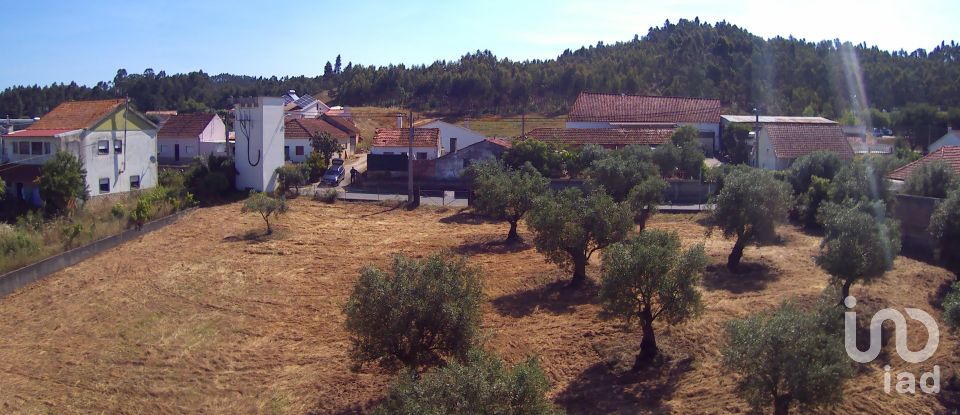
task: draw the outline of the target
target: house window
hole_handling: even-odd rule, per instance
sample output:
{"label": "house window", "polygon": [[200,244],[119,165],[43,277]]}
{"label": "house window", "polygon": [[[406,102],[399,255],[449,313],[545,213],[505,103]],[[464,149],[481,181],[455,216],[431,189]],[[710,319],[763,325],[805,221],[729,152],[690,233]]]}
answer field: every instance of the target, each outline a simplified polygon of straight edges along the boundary
{"label": "house window", "polygon": [[288,161],[289,159],[290,161],[290,150],[289,146],[284,146],[284,160]]}
{"label": "house window", "polygon": [[99,181],[99,189],[100,193],[109,193],[110,189],[110,179],[108,178],[100,178]]}
{"label": "house window", "polygon": [[43,142],[37,141],[33,141],[35,142],[31,142],[31,153],[34,155],[42,155],[43,153]]}
{"label": "house window", "polygon": [[97,146],[99,155],[104,155],[109,154],[109,141],[107,140],[99,140]]}
{"label": "house window", "polygon": [[450,147],[450,153],[455,153],[457,150],[457,138],[455,137],[451,137],[450,140],[450,144],[449,149]]}
{"label": "house window", "polygon": [[417,152],[416,155],[416,159],[419,160],[423,160],[427,159],[427,152]]}
{"label": "house window", "polygon": [[131,175],[130,178],[130,188],[133,189],[139,189],[140,187],[140,176],[138,175]]}
{"label": "house window", "polygon": [[51,152],[52,147],[50,142],[44,142],[44,149],[43,153],[46,154],[51,154],[52,150]]}
{"label": "house window", "polygon": [[17,142],[11,142],[11,153],[14,154],[19,154],[19,147]]}
{"label": "house window", "polygon": [[117,154],[122,154],[123,152],[123,142],[120,140],[114,140],[114,152]]}
{"label": "house window", "polygon": [[165,154],[169,152],[169,147],[166,145],[161,145],[160,148],[160,152],[161,154]]}
{"label": "house window", "polygon": [[226,148],[225,144],[217,144],[216,146],[216,150],[214,150],[218,153],[224,153],[226,152]]}
{"label": "house window", "polygon": [[193,150],[193,146],[187,145],[185,147],[185,154],[189,156],[190,155],[194,154]]}
{"label": "house window", "polygon": [[305,155],[304,154],[304,146],[296,146],[295,150],[295,154],[299,156]]}
{"label": "house window", "polygon": [[26,141],[22,141],[18,143],[19,149],[19,154],[23,155],[27,155],[30,154],[30,143]]}

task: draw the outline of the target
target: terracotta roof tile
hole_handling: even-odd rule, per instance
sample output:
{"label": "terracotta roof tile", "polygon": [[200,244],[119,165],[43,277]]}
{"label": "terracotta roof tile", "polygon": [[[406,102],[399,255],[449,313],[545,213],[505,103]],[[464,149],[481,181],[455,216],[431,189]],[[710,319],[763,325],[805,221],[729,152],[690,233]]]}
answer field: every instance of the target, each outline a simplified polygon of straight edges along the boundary
{"label": "terracotta roof tile", "polygon": [[342,115],[330,115],[329,113],[321,115],[321,119],[349,133],[356,134],[360,133],[359,129],[354,122],[353,119],[348,116]]}
{"label": "terracotta roof tile", "polygon": [[8,134],[4,134],[3,137],[7,138],[28,137],[52,137],[56,135],[72,131],[76,131],[76,129],[26,129],[13,132]]}
{"label": "terracotta roof tile", "polygon": [[592,129],[542,128],[538,128],[526,133],[527,137],[554,144],[577,147],[589,144],[594,144],[606,147],[620,147],[634,144],[643,145],[660,145],[669,140],[675,130],[671,128],[626,128]]}
{"label": "terracotta roof tile", "polygon": [[944,146],[922,158],[893,171],[886,177],[897,180],[905,180],[916,169],[922,165],[928,163],[938,160],[943,160],[960,176],[960,146]]}
{"label": "terracotta roof tile", "polygon": [[195,138],[200,136],[216,115],[215,113],[194,113],[192,114],[182,114],[171,116],[164,124],[158,132],[157,138]]}
{"label": "terracotta roof tile", "polygon": [[853,151],[840,126],[836,124],[771,123],[763,126],[770,138],[775,155],[779,158],[792,159],[818,151],[831,151],[837,153],[841,158],[852,159],[854,155]]}
{"label": "terracotta roof tile", "polygon": [[349,134],[341,129],[321,119],[301,118],[303,119],[288,119],[285,123],[285,138],[312,138],[315,134],[324,132],[328,133],[331,137],[338,139],[344,139],[349,138]]}
{"label": "terracotta roof tile", "polygon": [[110,100],[74,101],[63,102],[36,122],[26,129],[36,130],[49,129],[81,129],[92,128],[94,124],[106,117],[126,101],[122,99],[112,99]]}
{"label": "terracotta roof tile", "polygon": [[[408,147],[410,128],[404,128],[400,129],[394,128],[382,128],[376,130],[372,145],[375,147]],[[414,128],[414,134],[413,147],[439,147],[440,137],[438,128]]]}
{"label": "terracotta roof tile", "polygon": [[508,149],[512,147],[512,141],[504,138],[496,137],[490,137],[485,139],[488,141],[499,146],[503,147]]}
{"label": "terracotta roof tile", "polygon": [[720,123],[720,100],[682,97],[629,95],[582,92],[577,99],[568,116],[568,122],[603,122],[626,123]]}

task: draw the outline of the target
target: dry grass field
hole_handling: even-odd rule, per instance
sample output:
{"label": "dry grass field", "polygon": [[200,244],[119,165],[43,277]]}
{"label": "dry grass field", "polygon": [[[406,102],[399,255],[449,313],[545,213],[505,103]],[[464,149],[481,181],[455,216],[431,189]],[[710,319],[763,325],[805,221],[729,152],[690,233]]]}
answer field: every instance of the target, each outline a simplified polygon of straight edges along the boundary
{"label": "dry grass field", "polygon": [[[535,354],[552,381],[552,398],[570,413],[642,413],[715,414],[748,412],[746,404],[734,394],[734,377],[718,364],[725,320],[767,310],[793,295],[809,301],[823,289],[827,278],[811,261],[820,239],[782,226],[783,244],[746,250],[744,275],[729,275],[721,266],[733,242],[708,234],[692,215],[658,215],[650,226],[678,231],[686,243],[704,242],[712,260],[702,286],[706,308],[702,318],[681,326],[658,325],[658,339],[671,360],[658,370],[635,375],[621,371],[639,343],[638,332],[626,332],[620,323],[599,319],[595,288],[572,294],[559,288],[567,276],[531,248],[506,251],[486,243],[505,236],[506,226],[487,223],[455,210],[423,208],[411,212],[368,204],[325,205],[302,199],[291,201],[291,211],[280,222],[276,238],[248,241],[242,235],[264,225],[257,215],[239,216],[239,204],[200,209],[168,227],[111,250],[0,299],[0,410],[4,413],[367,413],[384,393],[391,377],[371,366],[352,370],[341,308],[362,265],[386,265],[394,252],[419,256],[445,248],[467,255],[486,270],[483,330],[486,345],[512,363]],[[957,334],[942,329],[939,351],[933,360],[917,365],[905,364],[892,352],[864,369],[847,385],[845,402],[827,413],[943,413],[958,406],[956,389],[936,396],[883,394],[882,364],[916,373],[938,363],[945,373],[960,367]],[[855,286],[852,293],[868,306],[919,307],[939,318],[938,291],[953,277],[943,270],[902,256],[883,281],[867,287]],[[911,325],[911,347],[916,351],[925,341],[922,327]],[[587,272],[598,275],[598,259]]]}

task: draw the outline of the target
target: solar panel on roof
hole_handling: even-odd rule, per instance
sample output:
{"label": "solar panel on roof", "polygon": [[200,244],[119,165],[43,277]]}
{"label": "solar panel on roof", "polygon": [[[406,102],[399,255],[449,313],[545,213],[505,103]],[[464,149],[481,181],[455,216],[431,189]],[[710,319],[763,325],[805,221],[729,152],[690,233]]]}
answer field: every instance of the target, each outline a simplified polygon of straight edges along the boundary
{"label": "solar panel on roof", "polygon": [[311,104],[317,101],[315,98],[309,95],[305,94],[295,101],[294,100],[295,104],[301,108],[305,108]]}

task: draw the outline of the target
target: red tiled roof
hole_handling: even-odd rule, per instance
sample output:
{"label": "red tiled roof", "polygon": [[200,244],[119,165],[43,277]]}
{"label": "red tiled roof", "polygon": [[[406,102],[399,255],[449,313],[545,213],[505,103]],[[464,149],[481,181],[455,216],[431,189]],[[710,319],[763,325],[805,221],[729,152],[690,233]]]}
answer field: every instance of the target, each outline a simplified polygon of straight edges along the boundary
{"label": "red tiled roof", "polygon": [[485,138],[487,142],[488,141],[492,143],[508,149],[512,147],[512,141],[509,140],[504,138],[494,137]]}
{"label": "red tiled roof", "polygon": [[[404,128],[400,129],[394,128],[382,128],[376,130],[372,145],[375,147],[407,147],[409,143],[410,128]],[[413,128],[414,134],[413,147],[439,147],[440,137],[438,128]]]}
{"label": "red tiled roof", "polygon": [[331,115],[329,113],[321,115],[321,119],[331,124],[340,129],[349,133],[356,134],[360,133],[359,129],[351,118],[347,116],[343,115]]}
{"label": "red tiled roof", "polygon": [[577,147],[589,144],[594,144],[606,147],[620,147],[634,144],[643,145],[660,145],[668,141],[676,129],[668,128],[625,128],[591,129],[543,128],[538,128],[526,133],[527,137],[554,144]]}
{"label": "red tiled roof", "polygon": [[841,158],[852,159],[854,155],[853,151],[840,126],[836,124],[810,124],[788,123],[772,123],[763,126],[770,138],[775,155],[779,158],[792,159],[818,151],[829,151],[837,153]]}
{"label": "red tiled roof", "polygon": [[716,99],[708,99],[681,97],[657,96],[649,96],[582,92],[577,99],[569,113],[567,121],[572,122],[656,123],[720,123],[720,101]]}
{"label": "red tiled roof", "polygon": [[126,101],[122,99],[112,99],[110,100],[74,101],[63,102],[28,128],[33,130],[50,129],[68,129],[72,130],[90,128],[96,123],[104,118]]}
{"label": "red tiled roof", "polygon": [[960,146],[944,146],[920,159],[899,168],[888,174],[888,178],[899,180],[906,180],[914,170],[924,164],[939,160],[942,160],[952,167],[953,171],[960,175]]}
{"label": "red tiled roof", "polygon": [[335,139],[346,139],[350,137],[348,133],[321,119],[301,118],[303,119],[288,119],[285,123],[285,129],[284,133],[285,138],[312,138],[315,134],[325,132]]}
{"label": "red tiled roof", "polygon": [[76,131],[76,129],[24,129],[26,130],[21,130],[8,134],[4,134],[3,137],[8,137],[12,138],[21,137],[52,137],[59,134],[72,131]]}
{"label": "red tiled roof", "polygon": [[192,114],[181,114],[172,116],[166,121],[157,134],[157,138],[195,138],[200,136],[216,115],[215,113],[194,113]]}

